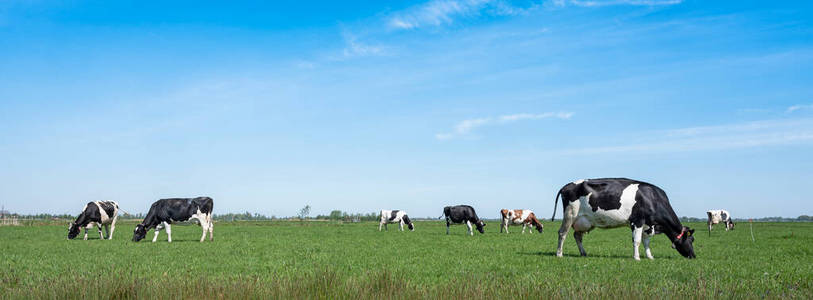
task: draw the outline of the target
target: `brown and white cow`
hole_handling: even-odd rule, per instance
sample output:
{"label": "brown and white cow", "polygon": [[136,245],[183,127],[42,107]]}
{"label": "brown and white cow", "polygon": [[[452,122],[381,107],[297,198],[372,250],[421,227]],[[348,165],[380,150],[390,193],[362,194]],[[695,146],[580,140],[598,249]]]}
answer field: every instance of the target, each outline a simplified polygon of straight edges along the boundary
{"label": "brown and white cow", "polygon": [[[533,211],[525,209],[517,209],[513,210],[503,209],[500,211],[502,218],[500,232],[503,232],[508,233],[508,225],[522,225],[522,233],[526,232],[525,231],[526,227],[532,227],[536,229],[539,233],[543,233],[543,226],[537,219]],[[533,233],[533,229],[528,232]]]}

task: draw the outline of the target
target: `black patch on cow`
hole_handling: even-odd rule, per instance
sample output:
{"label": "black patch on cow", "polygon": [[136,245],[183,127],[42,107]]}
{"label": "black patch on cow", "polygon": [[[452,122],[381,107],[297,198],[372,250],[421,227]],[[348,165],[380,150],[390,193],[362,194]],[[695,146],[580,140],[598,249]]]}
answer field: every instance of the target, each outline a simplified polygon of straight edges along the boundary
{"label": "black patch on cow", "polygon": [[402,219],[403,222],[407,225],[410,230],[413,230],[414,228],[414,226],[409,217],[405,214]]}
{"label": "black patch on cow", "polygon": [[618,210],[621,206],[620,197],[623,190],[627,186],[623,186],[617,182],[606,182],[602,181],[596,182],[592,181],[584,181],[582,184],[586,185],[586,189],[588,194],[592,192],[588,201],[594,213],[599,207],[603,210]]}
{"label": "black patch on cow", "polygon": [[721,218],[724,224],[727,224],[728,222],[728,216],[725,212],[721,212]]}
{"label": "black patch on cow", "polygon": [[109,201],[100,201],[99,204],[106,213],[109,218],[113,218],[113,216],[117,207],[116,207],[114,203]]}
{"label": "black patch on cow", "polygon": [[399,211],[400,210],[392,210],[390,215],[389,220],[390,222],[394,221],[397,216],[397,215]]}

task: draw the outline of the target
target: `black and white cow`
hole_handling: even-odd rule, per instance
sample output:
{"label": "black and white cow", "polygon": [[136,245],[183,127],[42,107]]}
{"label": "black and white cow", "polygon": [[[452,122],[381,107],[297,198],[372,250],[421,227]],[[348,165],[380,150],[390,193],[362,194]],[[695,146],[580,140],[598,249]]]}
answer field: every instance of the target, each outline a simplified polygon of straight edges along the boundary
{"label": "black and white cow", "polygon": [[197,219],[203,231],[200,242],[204,241],[207,230],[209,233],[210,242],[213,238],[213,223],[212,218],[213,200],[208,197],[199,197],[195,198],[178,198],[162,199],[153,203],[149,211],[143,221],[137,225],[134,231],[133,241],[137,242],[143,239],[146,235],[148,230],[155,228],[155,233],[152,242],[156,242],[160,229],[165,228],[168,238],[168,242],[172,242],[171,235],[171,223],[186,221],[192,219]]}
{"label": "black and white cow", "polygon": [[399,223],[399,231],[404,231],[403,227],[406,223],[410,231],[414,231],[414,225],[408,216],[405,211],[397,210],[381,210],[380,214],[380,218],[379,231],[381,231],[382,225],[386,231],[388,223]]}
{"label": "black and white cow", "polygon": [[465,223],[468,229],[468,234],[473,235],[472,224],[475,225],[477,230],[482,234],[484,231],[485,222],[478,217],[475,211],[471,206],[465,205],[460,205],[456,206],[446,206],[443,211],[444,215],[439,218],[445,217],[447,229],[446,232],[448,236],[449,232],[449,228],[451,224],[461,224]]}
{"label": "black and white cow", "polygon": [[108,240],[112,239],[113,233],[115,229],[115,224],[117,219],[119,207],[115,201],[96,201],[87,203],[80,214],[75,221],[70,224],[67,239],[73,239],[80,233],[82,228],[85,228],[84,240],[87,240],[88,236],[88,229],[95,227],[97,228],[100,235],[100,239],[105,239],[102,232],[102,226],[104,226],[108,236]]}
{"label": "black and white cow", "polygon": [[708,221],[708,225],[709,235],[711,235],[712,226],[719,223],[724,223],[726,231],[734,229],[734,224],[732,220],[731,221],[731,216],[729,212],[725,210],[707,210]]}
{"label": "black and white cow", "polygon": [[[557,198],[562,197],[564,216],[559,232],[557,256],[561,257],[564,240],[571,227],[581,255],[587,256],[582,244],[583,235],[596,227],[609,228],[628,226],[632,229],[633,250],[633,259],[639,260],[639,244],[643,241],[647,258],[653,259],[650,248],[650,238],[657,233],[664,233],[672,242],[673,247],[684,257],[695,258],[693,247],[693,229],[683,226],[671,206],[665,191],[648,183],[622,178],[597,179],[581,180],[567,184],[558,191]],[[554,218],[556,210],[554,206]]]}

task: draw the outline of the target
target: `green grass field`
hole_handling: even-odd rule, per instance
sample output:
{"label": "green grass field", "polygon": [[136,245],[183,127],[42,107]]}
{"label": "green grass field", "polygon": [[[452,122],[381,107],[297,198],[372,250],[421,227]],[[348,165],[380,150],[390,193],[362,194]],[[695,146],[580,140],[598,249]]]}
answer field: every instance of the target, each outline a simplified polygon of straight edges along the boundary
{"label": "green grass field", "polygon": [[671,298],[813,298],[813,223],[754,223],[756,242],[752,242],[747,224],[742,223],[732,232],[717,230],[709,238],[702,224],[687,224],[697,230],[695,248],[698,259],[690,261],[679,256],[662,234],[652,239],[654,261],[632,259],[630,229],[595,230],[584,238],[589,257],[581,258],[571,234],[566,243],[564,259],[555,257],[558,222],[546,222],[544,234],[519,234],[520,227],[512,227],[512,234],[498,234],[498,222],[489,222],[484,235],[467,236],[463,226],[454,226],[450,236],[445,236],[445,224],[438,222],[416,222],[416,232],[398,232],[392,225],[389,232],[377,232],[377,223],[340,224],[326,222],[216,223],[214,242],[199,243],[200,227],[173,225],[173,243],[167,243],[163,232],[157,242],[131,242],[133,223],[120,222],[113,241],[99,240],[66,240],[67,226],[32,226],[0,227],[0,298],[291,298],[494,298],[498,297],[527,298],[617,297],[632,298],[666,297]]}

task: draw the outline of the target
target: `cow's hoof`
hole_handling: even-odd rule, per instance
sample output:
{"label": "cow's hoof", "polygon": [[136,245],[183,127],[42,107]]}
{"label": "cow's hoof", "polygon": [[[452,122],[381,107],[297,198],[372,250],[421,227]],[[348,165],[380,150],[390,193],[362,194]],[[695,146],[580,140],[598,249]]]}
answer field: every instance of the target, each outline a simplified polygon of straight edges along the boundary
{"label": "cow's hoof", "polygon": [[561,253],[556,253],[556,257],[563,257],[563,254]]}
{"label": "cow's hoof", "polygon": [[640,261],[640,258],[638,257],[634,257],[634,260],[639,261]]}

